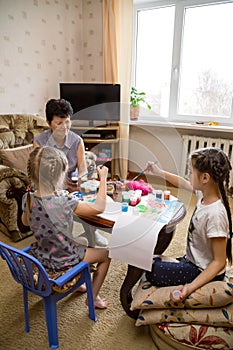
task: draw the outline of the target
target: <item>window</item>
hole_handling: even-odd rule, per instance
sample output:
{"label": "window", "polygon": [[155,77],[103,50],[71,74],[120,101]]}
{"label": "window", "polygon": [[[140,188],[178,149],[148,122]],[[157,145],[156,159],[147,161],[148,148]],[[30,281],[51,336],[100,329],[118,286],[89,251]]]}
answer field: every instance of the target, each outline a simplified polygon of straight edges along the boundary
{"label": "window", "polygon": [[195,0],[159,1],[155,0],[148,5],[135,5],[135,48],[133,70],[133,84],[139,91],[145,91],[149,102],[152,106],[152,112],[142,109],[141,117],[148,117],[152,119],[160,117],[167,118],[171,121],[189,122],[200,121],[218,121],[224,124],[233,123],[233,52],[231,43],[233,30],[233,1],[220,0]]}

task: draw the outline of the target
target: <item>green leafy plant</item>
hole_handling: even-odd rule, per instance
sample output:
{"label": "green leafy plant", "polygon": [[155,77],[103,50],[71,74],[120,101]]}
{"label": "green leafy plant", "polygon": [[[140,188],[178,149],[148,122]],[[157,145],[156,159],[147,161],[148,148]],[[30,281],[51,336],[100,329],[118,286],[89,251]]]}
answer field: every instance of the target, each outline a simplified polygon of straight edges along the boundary
{"label": "green leafy plant", "polygon": [[130,104],[131,107],[139,107],[141,102],[145,103],[147,107],[150,111],[151,108],[151,106],[146,100],[146,93],[144,92],[138,92],[136,88],[135,87],[131,87]]}

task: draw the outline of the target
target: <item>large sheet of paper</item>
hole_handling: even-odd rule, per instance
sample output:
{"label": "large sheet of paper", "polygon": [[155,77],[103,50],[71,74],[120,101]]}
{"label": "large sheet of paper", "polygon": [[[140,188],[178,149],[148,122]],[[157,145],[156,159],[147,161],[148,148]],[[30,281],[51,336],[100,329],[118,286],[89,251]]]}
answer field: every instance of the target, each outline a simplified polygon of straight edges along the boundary
{"label": "large sheet of paper", "polygon": [[109,247],[109,255],[110,257],[125,263],[141,268],[145,270],[151,270],[154,248],[157,242],[159,232],[164,225],[164,223],[155,222],[155,221],[138,216],[127,214],[119,216],[113,228],[112,235],[110,236]]}
{"label": "large sheet of paper", "polygon": [[183,207],[183,204],[176,199],[169,201],[157,201],[153,199],[143,199],[142,205],[146,204],[147,210],[139,215],[134,215],[133,208],[130,206],[128,212],[124,213],[121,212],[121,203],[108,203],[105,211],[101,216],[111,220],[115,221],[109,243],[109,256],[122,262],[150,271],[153,257],[154,249],[157,243],[159,233],[163,226],[169,223],[171,219],[175,217]]}

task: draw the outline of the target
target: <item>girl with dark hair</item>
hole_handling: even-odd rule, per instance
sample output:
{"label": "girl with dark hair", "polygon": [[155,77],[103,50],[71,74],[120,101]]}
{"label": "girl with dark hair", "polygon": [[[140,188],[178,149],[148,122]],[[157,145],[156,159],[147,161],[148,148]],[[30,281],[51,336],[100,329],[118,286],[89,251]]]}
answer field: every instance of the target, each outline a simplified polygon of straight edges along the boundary
{"label": "girl with dark hair", "polygon": [[196,150],[192,153],[190,157],[189,173],[190,181],[161,169],[152,162],[148,162],[147,167],[149,167],[147,173],[152,173],[164,179],[177,187],[196,192],[197,198],[197,203],[189,225],[187,237],[186,254],[175,262],[163,262],[160,258],[156,258],[152,266],[152,270],[146,273],[147,279],[153,284],[159,287],[170,286],[178,286],[173,289],[179,291],[176,296],[171,293],[171,299],[174,301],[180,301],[184,299],[194,291],[210,281],[224,279],[227,259],[230,265],[232,262],[231,241],[232,233],[232,221],[230,208],[227,196],[227,190],[229,186],[229,175],[232,168],[229,160],[226,154],[220,149],[213,147]]}

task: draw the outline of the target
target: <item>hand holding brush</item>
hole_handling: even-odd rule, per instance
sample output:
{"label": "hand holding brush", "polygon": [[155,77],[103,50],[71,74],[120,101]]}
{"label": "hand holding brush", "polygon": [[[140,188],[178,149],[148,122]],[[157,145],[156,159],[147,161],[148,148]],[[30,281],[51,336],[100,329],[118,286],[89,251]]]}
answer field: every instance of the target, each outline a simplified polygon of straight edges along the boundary
{"label": "hand holding brush", "polygon": [[[150,171],[151,167],[150,163],[149,165],[146,165],[148,166],[131,180],[132,181],[134,181],[142,175],[146,173],[148,171]],[[154,161],[153,163],[154,165],[158,163],[158,161]]]}

